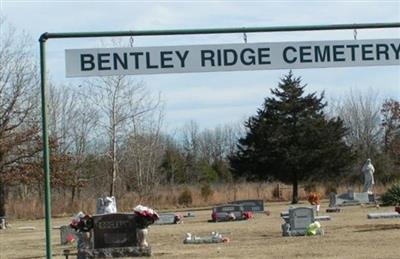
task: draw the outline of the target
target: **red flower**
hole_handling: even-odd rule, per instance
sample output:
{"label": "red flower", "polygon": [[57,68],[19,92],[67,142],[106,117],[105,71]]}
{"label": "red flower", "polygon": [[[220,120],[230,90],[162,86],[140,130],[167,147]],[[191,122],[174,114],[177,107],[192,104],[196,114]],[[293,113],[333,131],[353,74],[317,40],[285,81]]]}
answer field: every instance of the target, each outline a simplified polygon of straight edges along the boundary
{"label": "red flower", "polygon": [[309,201],[311,205],[319,205],[320,203],[320,199],[321,195],[319,193],[315,192],[311,192],[308,196],[308,201]]}

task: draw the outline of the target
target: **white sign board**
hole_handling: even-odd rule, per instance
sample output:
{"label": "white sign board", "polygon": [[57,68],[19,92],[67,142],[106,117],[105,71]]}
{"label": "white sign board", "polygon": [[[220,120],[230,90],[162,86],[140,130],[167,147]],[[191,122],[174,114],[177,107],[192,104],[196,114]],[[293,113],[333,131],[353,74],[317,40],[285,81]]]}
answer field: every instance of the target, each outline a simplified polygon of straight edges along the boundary
{"label": "white sign board", "polygon": [[400,39],[382,39],[378,40],[317,41],[234,44],[173,46],[126,48],[66,49],[66,77],[72,77],[151,74],[176,73],[231,71],[314,68],[367,66],[400,65]]}

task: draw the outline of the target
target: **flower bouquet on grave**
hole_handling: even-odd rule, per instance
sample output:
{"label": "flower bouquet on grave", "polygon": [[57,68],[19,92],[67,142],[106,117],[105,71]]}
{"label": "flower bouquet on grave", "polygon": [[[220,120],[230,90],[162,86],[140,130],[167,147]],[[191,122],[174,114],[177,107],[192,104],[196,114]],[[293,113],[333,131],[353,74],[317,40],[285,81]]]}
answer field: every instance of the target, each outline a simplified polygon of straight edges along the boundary
{"label": "flower bouquet on grave", "polygon": [[247,220],[254,218],[253,217],[253,213],[250,211],[245,211],[247,212],[243,212],[243,214],[242,214],[244,219]]}
{"label": "flower bouquet on grave", "polygon": [[144,229],[155,222],[155,221],[159,219],[159,215],[152,209],[141,205],[138,205],[133,209],[136,216],[136,223],[138,228],[140,229]]}
{"label": "flower bouquet on grave", "polygon": [[310,204],[315,206],[316,208],[317,213],[319,212],[320,206],[320,202],[321,194],[317,192],[310,192],[308,196],[308,200]]}
{"label": "flower bouquet on grave", "polygon": [[174,224],[178,224],[183,222],[183,215],[178,213],[176,213],[174,219]]}
{"label": "flower bouquet on grave", "polygon": [[75,215],[70,224],[70,227],[76,231],[79,232],[88,232],[92,229],[94,225],[93,219],[90,214],[85,214],[82,212],[80,212],[76,215]]}
{"label": "flower bouquet on grave", "polygon": [[317,235],[318,234],[322,235],[323,233],[323,232],[321,228],[321,224],[317,221],[314,221],[316,222],[310,224],[307,229],[306,231],[306,235],[309,236]]}

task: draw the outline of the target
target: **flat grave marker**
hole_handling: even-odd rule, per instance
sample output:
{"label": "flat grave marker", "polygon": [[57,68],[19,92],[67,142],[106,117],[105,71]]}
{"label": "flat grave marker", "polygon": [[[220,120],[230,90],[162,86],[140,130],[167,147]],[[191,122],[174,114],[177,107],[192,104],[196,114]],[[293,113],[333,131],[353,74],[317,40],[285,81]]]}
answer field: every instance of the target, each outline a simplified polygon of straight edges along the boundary
{"label": "flat grave marker", "polygon": [[387,219],[400,218],[400,213],[394,212],[383,212],[379,213],[368,213],[367,216],[368,219]]}

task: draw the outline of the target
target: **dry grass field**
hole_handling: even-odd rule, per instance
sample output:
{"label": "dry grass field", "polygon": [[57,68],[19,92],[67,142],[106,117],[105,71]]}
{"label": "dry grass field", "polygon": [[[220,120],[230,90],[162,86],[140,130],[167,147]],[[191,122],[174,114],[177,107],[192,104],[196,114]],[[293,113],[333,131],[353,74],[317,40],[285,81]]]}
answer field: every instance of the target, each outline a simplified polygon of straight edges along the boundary
{"label": "dry grass field", "polygon": [[[393,211],[393,207],[376,209],[357,206],[353,207],[344,207],[343,212],[329,214],[333,220],[321,222],[325,232],[325,236],[301,237],[282,237],[280,212],[288,209],[288,203],[267,203],[266,208],[271,211],[271,215],[256,214],[254,219],[247,221],[215,223],[206,222],[210,217],[210,210],[194,211],[196,217],[184,219],[184,223],[177,225],[154,225],[150,227],[148,240],[152,248],[154,258],[172,258],[176,259],[201,258],[318,258],[388,258],[396,259],[400,258],[400,219],[390,219],[368,220],[366,216],[368,212],[376,212]],[[0,231],[0,259],[23,258],[44,258],[45,251],[44,226],[44,220],[35,220],[33,221],[12,221],[10,229]],[[186,245],[182,243],[186,233],[190,232],[199,236],[208,234],[213,231],[217,231],[230,238],[230,243]],[[52,230],[53,258],[64,258],[61,254],[63,249],[69,247],[60,245],[59,230]],[[70,218],[56,218],[51,221],[54,226],[69,223]],[[35,230],[20,230],[19,227],[34,226]],[[322,203],[321,212],[325,210],[327,203]]]}

